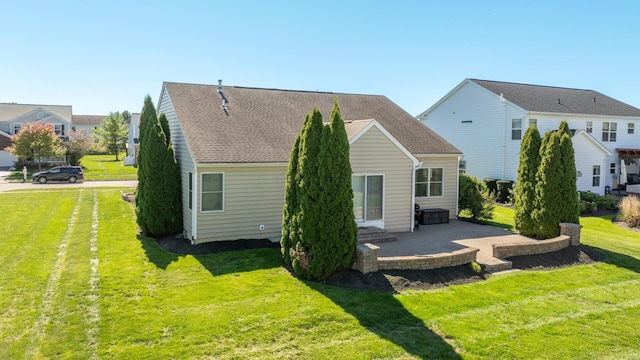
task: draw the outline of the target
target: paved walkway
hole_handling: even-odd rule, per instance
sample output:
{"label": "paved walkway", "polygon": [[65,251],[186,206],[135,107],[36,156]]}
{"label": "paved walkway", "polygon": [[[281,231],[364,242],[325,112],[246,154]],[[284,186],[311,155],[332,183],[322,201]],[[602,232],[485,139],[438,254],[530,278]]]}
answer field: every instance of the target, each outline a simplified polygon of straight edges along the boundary
{"label": "paved walkway", "polygon": [[493,257],[493,244],[504,243],[522,243],[533,242],[537,241],[500,228],[487,225],[480,225],[464,221],[450,220],[449,224],[422,225],[419,230],[413,232],[395,233],[397,241],[376,243],[380,248],[378,257],[425,255],[450,252],[470,247],[479,249],[477,260],[480,264],[497,267],[508,263]]}

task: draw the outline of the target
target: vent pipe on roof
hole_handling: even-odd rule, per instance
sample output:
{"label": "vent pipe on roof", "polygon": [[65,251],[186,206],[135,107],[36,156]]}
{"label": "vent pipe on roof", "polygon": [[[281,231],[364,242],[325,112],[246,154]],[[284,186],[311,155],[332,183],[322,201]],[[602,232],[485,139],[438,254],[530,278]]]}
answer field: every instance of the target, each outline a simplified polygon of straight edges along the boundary
{"label": "vent pipe on roof", "polygon": [[222,101],[221,109],[224,111],[227,116],[229,116],[226,105],[228,103],[228,99],[226,98],[222,89],[222,79],[220,79],[219,78],[218,83],[217,93],[221,95]]}
{"label": "vent pipe on roof", "polygon": [[594,104],[596,102],[596,98],[594,95],[593,100]]}
{"label": "vent pipe on roof", "polygon": [[504,103],[505,99],[504,100],[504,96],[502,92],[500,95],[500,102],[503,103]]}

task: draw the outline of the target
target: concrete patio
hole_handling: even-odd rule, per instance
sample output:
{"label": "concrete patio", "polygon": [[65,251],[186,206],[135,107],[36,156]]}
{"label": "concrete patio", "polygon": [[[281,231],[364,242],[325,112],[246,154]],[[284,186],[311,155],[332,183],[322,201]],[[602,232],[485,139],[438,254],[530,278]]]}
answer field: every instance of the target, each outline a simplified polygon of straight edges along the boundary
{"label": "concrete patio", "polygon": [[493,244],[520,243],[535,243],[536,240],[513,233],[507,230],[491,226],[476,224],[464,221],[452,220],[447,224],[440,224],[421,226],[419,230],[413,232],[395,233],[397,241],[381,242],[374,244],[379,247],[378,258],[385,258],[402,256],[431,255],[443,253],[449,253],[467,248],[478,248],[477,262],[485,266],[486,271],[495,271],[511,269],[511,262],[493,257]]}

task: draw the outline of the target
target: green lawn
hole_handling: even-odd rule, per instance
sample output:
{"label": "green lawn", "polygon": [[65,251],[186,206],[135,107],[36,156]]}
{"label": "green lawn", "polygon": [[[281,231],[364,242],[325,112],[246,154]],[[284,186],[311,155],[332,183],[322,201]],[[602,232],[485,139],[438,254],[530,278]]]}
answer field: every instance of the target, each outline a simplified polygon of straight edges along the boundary
{"label": "green lawn", "polygon": [[[149,239],[137,237],[133,205],[120,200],[120,194],[131,189],[79,189],[75,190],[0,193],[0,233],[4,234],[0,263],[0,358],[139,359],[236,359],[240,358],[293,359],[449,358],[456,359],[623,359],[640,358],[640,234],[620,229],[604,218],[583,218],[583,242],[607,254],[607,262],[543,272],[523,271],[489,277],[486,281],[432,291],[414,291],[398,294],[346,290],[293,278],[281,265],[278,249],[240,251],[214,255],[180,256],[165,252]],[[497,207],[495,221],[509,226],[511,210]]]}
{"label": "green lawn", "polygon": [[[86,155],[80,160],[84,171],[84,177],[86,181],[130,180],[137,180],[137,167],[131,166],[124,166],[123,159],[125,154],[121,153],[117,162],[114,155]],[[22,168],[12,172],[6,179],[11,182],[23,182],[23,177]],[[36,168],[30,168],[27,177],[27,181],[31,181],[32,177],[32,173],[39,170]],[[43,167],[42,170],[46,170],[51,167]]]}
{"label": "green lawn", "polygon": [[103,180],[137,180],[137,167],[131,166],[123,166],[123,160],[125,153],[119,155],[119,161],[115,161],[115,155],[87,155],[81,159],[81,164],[84,169],[84,176],[86,181]]}

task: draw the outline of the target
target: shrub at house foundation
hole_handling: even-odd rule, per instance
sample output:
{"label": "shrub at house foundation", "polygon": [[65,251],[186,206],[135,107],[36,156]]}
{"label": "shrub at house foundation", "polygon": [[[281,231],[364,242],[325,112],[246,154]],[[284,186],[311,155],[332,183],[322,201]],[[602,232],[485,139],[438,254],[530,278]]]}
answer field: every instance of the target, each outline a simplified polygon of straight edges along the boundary
{"label": "shrub at house foundation", "polygon": [[487,219],[491,219],[493,215],[493,211],[494,207],[492,203],[487,186],[477,178],[466,174],[460,174],[459,179],[459,191],[458,214],[462,216],[469,214],[472,220]]}

